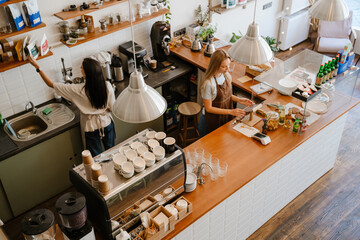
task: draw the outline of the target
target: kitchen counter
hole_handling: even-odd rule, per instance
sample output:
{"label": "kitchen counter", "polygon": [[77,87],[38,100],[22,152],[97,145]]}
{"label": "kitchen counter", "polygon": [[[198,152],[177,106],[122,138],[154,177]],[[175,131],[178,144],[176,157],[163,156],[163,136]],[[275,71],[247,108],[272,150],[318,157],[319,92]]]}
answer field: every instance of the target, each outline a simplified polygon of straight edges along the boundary
{"label": "kitchen counter", "polygon": [[[80,113],[77,107],[73,104],[69,105],[63,101],[63,103],[71,109],[75,114],[75,118],[71,122],[64,125],[49,132],[34,139],[27,141],[22,142],[18,141],[14,142],[10,138],[5,132],[3,128],[0,129],[0,138],[6,141],[10,141],[10,144],[15,148],[9,152],[6,148],[8,146],[0,145],[0,161],[1,161],[21,152],[31,147],[47,140],[79,125],[80,123]],[[145,80],[146,84],[154,88],[157,88],[175,79],[188,74],[193,71],[193,66],[177,58],[170,57],[169,60],[174,63],[176,69],[168,71],[164,73],[162,71],[166,69],[155,72],[148,70],[144,68],[144,73],[150,74]],[[118,96],[124,88],[125,89],[128,85],[130,77],[126,76],[124,81],[115,83],[116,87],[116,96]],[[55,100],[52,100],[36,106],[38,108],[47,104],[55,102]],[[16,117],[25,113],[25,111],[14,115],[6,119],[11,119]],[[12,141],[15,144],[11,144]]]}

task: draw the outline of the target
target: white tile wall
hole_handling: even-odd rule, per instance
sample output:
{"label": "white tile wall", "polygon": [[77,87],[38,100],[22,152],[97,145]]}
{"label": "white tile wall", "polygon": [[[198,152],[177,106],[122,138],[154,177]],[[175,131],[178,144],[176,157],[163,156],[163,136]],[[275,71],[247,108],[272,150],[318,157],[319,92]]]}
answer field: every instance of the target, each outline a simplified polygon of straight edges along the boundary
{"label": "white tile wall", "polygon": [[221,203],[209,212],[176,236],[173,240],[224,239],[234,239],[241,240],[247,238],[273,216],[324,174],[334,166],[337,152],[346,120],[348,114],[345,114],[305,142],[255,178]]}
{"label": "white tile wall", "polygon": [[[35,70],[30,64],[26,65],[0,73],[0,112],[5,118],[24,110],[25,106],[28,101],[32,101],[37,105],[52,99],[54,91],[45,85],[40,77]],[[54,55],[39,61],[41,67],[53,81],[62,81],[62,76],[61,71],[62,67],[61,58],[64,58],[66,67],[73,67],[73,77],[81,76],[80,66],[84,58],[102,51],[110,51],[114,53],[118,53],[118,46],[122,43],[131,40],[131,30],[128,28],[72,48],[60,45],[52,49]],[[161,20],[161,16],[149,21],[134,26],[135,36],[135,41],[146,48],[149,55],[152,56],[152,51],[151,47],[150,34],[151,27],[154,22]]]}

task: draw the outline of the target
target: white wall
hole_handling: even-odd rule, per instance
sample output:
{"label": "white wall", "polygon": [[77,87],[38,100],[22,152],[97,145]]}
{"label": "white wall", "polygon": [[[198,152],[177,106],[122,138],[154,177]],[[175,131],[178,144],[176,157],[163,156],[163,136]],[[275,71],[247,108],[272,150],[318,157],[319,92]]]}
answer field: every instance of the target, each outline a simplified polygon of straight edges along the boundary
{"label": "white wall", "polygon": [[[26,33],[39,42],[45,32],[51,46],[54,46],[53,51],[54,55],[39,61],[41,66],[54,81],[60,81],[62,77],[61,74],[61,58],[65,58],[65,63],[67,67],[72,66],[74,76],[80,76],[80,70],[79,66],[84,58],[102,50],[109,50],[117,53],[118,45],[131,39],[130,29],[126,29],[86,43],[72,48],[68,48],[58,42],[61,37],[57,25],[61,20],[52,15],[73,4],[81,5],[85,0],[38,0],[39,7],[43,22],[47,24],[46,28]],[[47,101],[53,98],[53,90],[48,88],[43,82],[31,65],[27,64],[0,74],[0,112],[5,118],[24,110],[26,102],[30,100],[37,104]],[[231,32],[237,32],[239,29],[244,35],[249,24],[252,20],[254,6],[254,2],[248,3],[246,9],[236,8],[221,15],[213,14],[213,22],[217,24],[218,30],[215,36],[225,40],[229,40],[231,36]],[[282,0],[258,0],[258,4],[256,17],[256,21],[260,26],[261,35],[277,36],[278,28],[278,22],[275,18],[279,13],[282,6]],[[172,26],[172,32],[190,24],[195,21],[195,10],[200,3],[205,10],[209,0],[170,0],[171,6],[172,18],[170,22]],[[151,46],[149,37],[152,24],[156,21],[161,20],[161,17],[135,26],[135,41],[147,48],[149,54],[152,55]],[[92,13],[95,23],[95,28],[99,25],[98,20],[107,16],[112,13],[120,12],[123,17],[128,17],[128,3],[126,2],[115,6]],[[273,2],[273,7],[262,11],[262,5],[271,1]],[[15,41],[26,36],[25,34],[12,38]],[[3,11],[0,9],[0,21],[3,22]],[[133,5],[137,3],[141,0],[132,0]],[[72,25],[75,20],[69,21]]]}

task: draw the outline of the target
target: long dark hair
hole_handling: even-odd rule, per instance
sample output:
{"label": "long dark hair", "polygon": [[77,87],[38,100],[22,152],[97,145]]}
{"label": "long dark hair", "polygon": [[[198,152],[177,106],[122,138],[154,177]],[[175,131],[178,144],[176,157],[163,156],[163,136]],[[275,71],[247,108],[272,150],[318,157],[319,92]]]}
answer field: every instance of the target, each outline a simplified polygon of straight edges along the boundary
{"label": "long dark hair", "polygon": [[108,94],[105,80],[103,75],[102,68],[99,62],[93,59],[89,58],[85,58],[82,64],[83,69],[85,73],[85,77],[86,79],[84,89],[85,87],[85,92],[92,106],[97,109],[100,109],[105,107],[107,103],[107,98]]}

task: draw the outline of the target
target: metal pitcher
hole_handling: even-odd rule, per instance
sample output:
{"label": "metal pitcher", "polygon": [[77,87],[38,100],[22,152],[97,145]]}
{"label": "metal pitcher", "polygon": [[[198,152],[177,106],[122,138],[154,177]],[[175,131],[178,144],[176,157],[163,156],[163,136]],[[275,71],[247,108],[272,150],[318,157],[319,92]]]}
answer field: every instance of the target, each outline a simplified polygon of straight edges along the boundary
{"label": "metal pitcher", "polygon": [[215,51],[216,50],[213,42],[213,39],[209,39],[209,40],[205,48],[204,55],[208,57],[212,57],[211,56]]}
{"label": "metal pitcher", "polygon": [[196,35],[195,38],[193,42],[192,41],[191,51],[196,52],[200,52],[202,49],[202,44],[201,39],[200,41]]}

